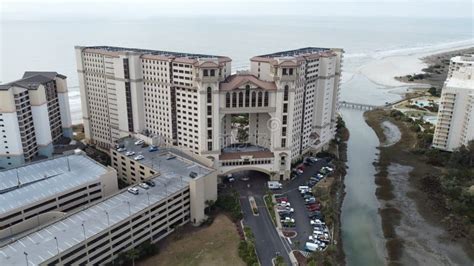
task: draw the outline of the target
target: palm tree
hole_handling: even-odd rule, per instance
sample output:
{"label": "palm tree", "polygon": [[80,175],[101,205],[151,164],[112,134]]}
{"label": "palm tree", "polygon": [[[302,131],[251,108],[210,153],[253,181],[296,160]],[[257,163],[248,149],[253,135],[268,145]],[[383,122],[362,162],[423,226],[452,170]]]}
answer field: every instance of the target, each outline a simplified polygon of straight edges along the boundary
{"label": "palm tree", "polygon": [[140,256],[139,251],[136,249],[135,248],[128,250],[126,253],[126,257],[130,260],[132,260],[132,265],[135,266],[135,259],[138,259]]}

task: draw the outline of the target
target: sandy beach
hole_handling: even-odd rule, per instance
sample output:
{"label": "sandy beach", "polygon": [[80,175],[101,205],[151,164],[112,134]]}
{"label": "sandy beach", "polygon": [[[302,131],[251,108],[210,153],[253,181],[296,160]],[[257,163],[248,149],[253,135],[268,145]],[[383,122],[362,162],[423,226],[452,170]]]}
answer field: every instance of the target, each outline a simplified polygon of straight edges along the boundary
{"label": "sandy beach", "polygon": [[441,46],[434,46],[424,49],[420,48],[411,52],[408,51],[398,52],[406,54],[397,54],[397,50],[390,53],[382,54],[378,55],[379,57],[362,66],[358,69],[358,73],[363,75],[376,84],[389,87],[407,86],[414,87],[425,87],[430,85],[425,84],[411,83],[404,83],[396,80],[395,77],[416,73],[422,73],[423,68],[427,67],[427,63],[422,58],[435,54],[464,49],[474,46],[474,40],[461,41],[463,42],[448,43]]}

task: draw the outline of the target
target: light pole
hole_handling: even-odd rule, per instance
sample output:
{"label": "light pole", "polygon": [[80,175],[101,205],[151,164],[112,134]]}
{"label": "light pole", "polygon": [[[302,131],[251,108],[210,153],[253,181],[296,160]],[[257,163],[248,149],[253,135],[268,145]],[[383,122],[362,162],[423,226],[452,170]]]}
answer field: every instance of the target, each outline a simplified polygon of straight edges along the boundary
{"label": "light pole", "polygon": [[59,246],[57,237],[55,236],[54,238],[56,243],[57,251],[57,255],[59,256],[60,251],[59,250]]}
{"label": "light pole", "polygon": [[106,210],[105,212],[105,213],[107,217],[108,225],[110,228],[110,221],[109,214]]}
{"label": "light pole", "polygon": [[85,242],[86,238],[86,233],[84,223],[84,221],[81,225],[83,230],[84,240]]}
{"label": "light pole", "polygon": [[28,257],[28,253],[26,252],[24,252],[25,257],[26,261],[26,265],[28,266],[29,264]]}

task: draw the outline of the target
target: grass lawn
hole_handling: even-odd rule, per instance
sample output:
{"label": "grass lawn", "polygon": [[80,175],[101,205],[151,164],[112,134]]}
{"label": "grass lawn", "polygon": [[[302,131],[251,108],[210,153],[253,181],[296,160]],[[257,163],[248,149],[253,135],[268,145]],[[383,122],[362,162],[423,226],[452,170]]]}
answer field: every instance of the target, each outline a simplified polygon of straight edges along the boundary
{"label": "grass lawn", "polygon": [[211,226],[203,228],[193,229],[189,230],[190,232],[185,231],[172,233],[160,247],[158,254],[136,264],[141,266],[164,265],[204,265],[208,266],[233,265],[245,265],[238,255],[238,247],[240,239],[234,224],[227,216],[221,214],[217,216]]}

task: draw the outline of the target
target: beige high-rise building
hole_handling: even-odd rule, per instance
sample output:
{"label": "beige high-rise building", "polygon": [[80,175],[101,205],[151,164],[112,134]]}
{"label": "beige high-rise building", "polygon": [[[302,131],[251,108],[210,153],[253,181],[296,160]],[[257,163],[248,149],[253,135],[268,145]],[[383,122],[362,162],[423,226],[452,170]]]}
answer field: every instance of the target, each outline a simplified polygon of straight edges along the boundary
{"label": "beige high-rise building", "polygon": [[448,76],[443,88],[438,113],[438,119],[433,140],[433,147],[444,150],[451,151],[463,145],[467,145],[469,141],[474,140],[474,55],[465,55],[463,56],[457,56],[452,58],[449,67]]}
{"label": "beige high-rise building", "polygon": [[[131,135],[159,136],[167,144],[171,144],[214,161],[214,166],[223,174],[243,170],[255,170],[267,173],[274,179],[289,179],[291,162],[310,151],[320,151],[334,138],[338,108],[342,50],[311,47],[253,57],[250,61],[250,70],[231,75],[231,59],[223,56],[181,53],[139,49],[99,46],[95,47],[76,47],[76,53],[86,140],[106,150],[116,144],[119,139]],[[249,124],[240,126],[234,122],[242,114]],[[236,137],[243,129],[249,135],[244,139]]]}
{"label": "beige high-rise building", "polygon": [[71,119],[69,107],[68,88],[67,89],[66,77],[55,72],[25,72],[22,79],[8,83],[0,85],[0,168],[9,168],[18,166],[33,159],[39,155],[48,157],[52,156],[53,150],[53,143],[59,140],[63,136],[71,138],[72,134]]}

